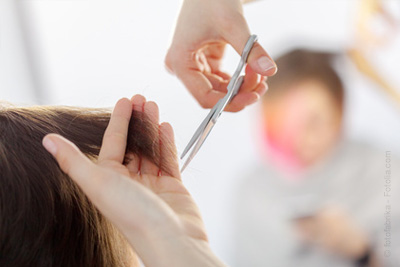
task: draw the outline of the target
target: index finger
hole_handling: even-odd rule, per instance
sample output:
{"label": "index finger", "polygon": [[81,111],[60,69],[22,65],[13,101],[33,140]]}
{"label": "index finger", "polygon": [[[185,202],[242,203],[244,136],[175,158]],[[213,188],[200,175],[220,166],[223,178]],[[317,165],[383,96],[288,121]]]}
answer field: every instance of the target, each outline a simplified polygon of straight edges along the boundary
{"label": "index finger", "polygon": [[113,111],[107,128],[104,134],[101,148],[98,159],[99,163],[105,161],[116,161],[122,163],[125,156],[127,141],[127,136],[129,124],[132,112],[132,102],[126,98],[121,98],[117,103]]}
{"label": "index finger", "polygon": [[213,85],[210,81],[201,71],[189,69],[190,70],[185,70],[177,73],[177,76],[183,83],[192,95],[199,103],[203,108],[212,108],[219,100],[225,96],[225,93],[213,89]]}

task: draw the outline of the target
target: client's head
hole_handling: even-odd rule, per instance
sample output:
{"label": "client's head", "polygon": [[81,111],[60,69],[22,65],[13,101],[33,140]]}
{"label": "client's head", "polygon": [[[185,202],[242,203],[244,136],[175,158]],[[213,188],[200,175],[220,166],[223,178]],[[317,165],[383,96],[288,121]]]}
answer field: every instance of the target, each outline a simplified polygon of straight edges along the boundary
{"label": "client's head", "polygon": [[344,94],[343,85],[331,62],[333,54],[296,49],[287,53],[276,60],[279,70],[277,74],[268,80],[269,89],[263,100],[263,112],[267,127],[267,135],[269,143],[283,158],[297,166],[308,166],[315,163],[330,151],[340,136]]}
{"label": "client's head", "polygon": [[[132,266],[137,260],[124,238],[119,233],[100,213],[71,179],[63,173],[54,159],[42,146],[42,138],[49,133],[58,133],[76,144],[79,150],[95,161],[101,146],[103,135],[110,118],[110,112],[106,110],[62,107],[42,107],[20,108],[0,104],[0,266]],[[157,140],[158,126],[152,124],[145,114],[135,111],[132,115],[128,134],[127,151],[148,159],[156,164],[161,164],[160,169],[168,171],[168,161],[158,162],[160,150]]]}

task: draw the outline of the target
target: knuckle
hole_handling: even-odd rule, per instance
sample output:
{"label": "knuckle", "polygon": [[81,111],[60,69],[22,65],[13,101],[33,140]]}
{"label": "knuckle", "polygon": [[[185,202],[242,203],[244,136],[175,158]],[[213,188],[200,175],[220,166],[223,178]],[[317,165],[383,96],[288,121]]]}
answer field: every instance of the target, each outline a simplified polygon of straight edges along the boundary
{"label": "knuckle", "polygon": [[230,13],[223,13],[223,14],[219,16],[219,20],[220,26],[223,31],[229,35],[235,35],[238,31],[238,29],[242,29],[245,24],[246,26],[246,20],[245,20],[243,15],[239,13],[235,13],[233,14],[229,12]]}
{"label": "knuckle", "polygon": [[169,50],[164,60],[165,67],[169,73],[170,72],[171,74],[175,74],[174,69],[174,62],[172,54],[172,52],[173,51]]}
{"label": "knuckle", "polygon": [[169,50],[164,60],[164,63],[167,67],[171,68],[171,63],[172,65],[171,58],[170,53],[171,53]]}

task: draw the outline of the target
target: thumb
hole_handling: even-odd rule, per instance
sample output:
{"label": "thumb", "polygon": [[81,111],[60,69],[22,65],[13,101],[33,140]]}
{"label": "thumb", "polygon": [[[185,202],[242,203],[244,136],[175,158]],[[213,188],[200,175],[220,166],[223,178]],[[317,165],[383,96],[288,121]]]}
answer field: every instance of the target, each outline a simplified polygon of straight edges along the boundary
{"label": "thumb", "polygon": [[83,188],[87,188],[91,183],[90,179],[95,171],[95,167],[94,163],[87,158],[73,143],[61,136],[56,134],[47,134],[43,139],[42,144],[50,154],[51,153],[58,163],[61,169],[73,179],[79,186]]}
{"label": "thumb", "polygon": [[[273,76],[277,71],[277,67],[275,62],[258,42],[256,42],[251,50],[247,61],[251,68],[257,73],[263,76]],[[237,20],[236,31],[228,31],[228,35],[225,36],[225,40],[232,45],[233,48],[241,55],[247,42],[251,35],[247,24],[243,16],[241,20]]]}
{"label": "thumb", "polygon": [[277,66],[273,59],[271,58],[261,45],[257,42],[256,42],[253,47],[250,53],[247,61],[251,68],[257,73],[263,76],[273,76],[277,71]]}

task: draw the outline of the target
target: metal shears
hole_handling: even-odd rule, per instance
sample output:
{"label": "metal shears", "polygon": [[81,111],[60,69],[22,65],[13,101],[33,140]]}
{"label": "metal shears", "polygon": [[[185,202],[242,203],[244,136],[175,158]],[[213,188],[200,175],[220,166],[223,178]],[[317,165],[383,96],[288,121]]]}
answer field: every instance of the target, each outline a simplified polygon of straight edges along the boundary
{"label": "metal shears", "polygon": [[212,109],[200,125],[196,131],[181,155],[182,160],[192,147],[193,147],[191,152],[183,166],[180,172],[183,172],[188,165],[190,163],[201,147],[220,116],[225,108],[237,94],[243,82],[244,78],[242,74],[243,69],[247,62],[248,56],[254,44],[258,39],[256,35],[251,35],[246,44],[243,51],[239,64],[234,73],[228,85],[227,90],[227,94],[221,99],[217,103]]}

